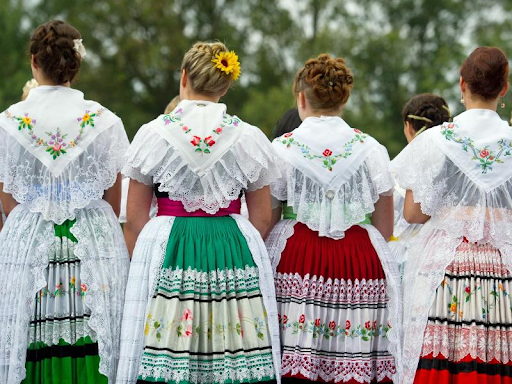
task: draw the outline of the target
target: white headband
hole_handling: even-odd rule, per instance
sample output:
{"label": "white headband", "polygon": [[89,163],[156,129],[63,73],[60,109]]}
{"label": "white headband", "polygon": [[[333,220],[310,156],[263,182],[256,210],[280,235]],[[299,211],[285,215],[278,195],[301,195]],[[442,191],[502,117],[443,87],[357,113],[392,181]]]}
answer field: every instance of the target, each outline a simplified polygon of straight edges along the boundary
{"label": "white headband", "polygon": [[81,58],[83,59],[86,55],[86,51],[81,39],[74,39],[73,41],[74,43],[74,45],[73,49],[80,54]]}

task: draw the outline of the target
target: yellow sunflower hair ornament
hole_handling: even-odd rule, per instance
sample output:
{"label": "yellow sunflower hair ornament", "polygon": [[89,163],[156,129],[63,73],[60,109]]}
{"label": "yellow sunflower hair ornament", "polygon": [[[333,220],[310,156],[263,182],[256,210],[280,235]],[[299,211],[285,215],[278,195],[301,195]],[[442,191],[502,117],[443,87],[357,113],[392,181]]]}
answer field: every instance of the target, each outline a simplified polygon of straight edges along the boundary
{"label": "yellow sunflower hair ornament", "polygon": [[241,73],[240,64],[238,60],[238,57],[233,50],[230,52],[221,52],[215,55],[212,61],[215,65],[215,67],[223,72],[228,75],[230,74],[232,79],[236,81]]}

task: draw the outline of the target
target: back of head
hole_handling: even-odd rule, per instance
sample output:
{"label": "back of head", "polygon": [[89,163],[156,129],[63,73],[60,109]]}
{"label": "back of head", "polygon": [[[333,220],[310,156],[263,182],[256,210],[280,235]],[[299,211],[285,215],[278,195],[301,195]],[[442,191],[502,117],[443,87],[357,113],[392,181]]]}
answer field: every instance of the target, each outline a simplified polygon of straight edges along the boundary
{"label": "back of head", "polygon": [[333,58],[328,54],[320,54],[317,58],[308,60],[302,68],[296,74],[293,86],[293,91],[296,96],[300,91],[304,93],[312,109],[316,111],[338,111],[348,101],[353,85],[353,78],[351,70],[345,63],[344,58]]}
{"label": "back of head", "polygon": [[508,60],[504,52],[500,49],[496,47],[478,47],[469,55],[463,63],[460,70],[460,75],[465,81],[471,93],[480,97],[485,100],[489,100],[496,99],[508,81],[509,67]]}
{"label": "back of head", "polygon": [[406,103],[402,111],[402,117],[404,122],[409,122],[416,132],[422,129],[427,129],[441,124],[447,121],[451,118],[450,111],[446,102],[442,97],[433,94],[423,93],[415,96]]}
{"label": "back of head", "polygon": [[299,115],[297,108],[292,108],[285,113],[277,123],[274,129],[273,138],[279,137],[286,133],[290,132],[297,128],[302,122]]}
{"label": "back of head", "polygon": [[73,81],[78,73],[80,68],[82,58],[79,53],[74,50],[75,39],[81,39],[80,33],[70,25],[60,20],[52,20],[38,27],[33,33],[30,40],[30,54],[33,55],[35,63],[41,68],[47,78],[57,85]]}
{"label": "back of head", "polygon": [[192,47],[185,55],[182,62],[181,69],[185,69],[193,90],[197,93],[209,96],[219,96],[224,94],[238,77],[240,73],[240,66],[238,58],[234,52],[229,52],[227,47],[223,43],[217,42],[197,42]]}

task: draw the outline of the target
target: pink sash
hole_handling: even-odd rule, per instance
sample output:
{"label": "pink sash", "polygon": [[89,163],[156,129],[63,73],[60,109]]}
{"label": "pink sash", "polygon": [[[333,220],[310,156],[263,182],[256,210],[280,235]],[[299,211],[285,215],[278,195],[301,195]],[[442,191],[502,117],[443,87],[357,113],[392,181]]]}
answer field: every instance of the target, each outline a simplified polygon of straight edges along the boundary
{"label": "pink sash", "polygon": [[232,201],[230,205],[226,208],[221,209],[214,214],[209,214],[203,210],[199,210],[192,212],[187,212],[184,208],[181,202],[172,200],[166,197],[157,198],[158,207],[158,211],[157,216],[191,217],[210,217],[227,216],[231,214],[240,214],[241,207],[241,203],[240,199]]}

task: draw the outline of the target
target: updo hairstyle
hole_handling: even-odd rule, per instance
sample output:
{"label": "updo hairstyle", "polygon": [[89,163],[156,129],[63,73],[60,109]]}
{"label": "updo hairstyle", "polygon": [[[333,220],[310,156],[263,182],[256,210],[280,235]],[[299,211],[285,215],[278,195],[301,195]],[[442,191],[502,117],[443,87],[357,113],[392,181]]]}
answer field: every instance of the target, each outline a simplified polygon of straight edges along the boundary
{"label": "updo hairstyle", "polygon": [[52,20],[38,27],[33,33],[30,40],[30,54],[34,56],[34,61],[42,70],[47,78],[51,80],[54,84],[59,85],[73,81],[78,73],[80,68],[82,58],[80,54],[74,50],[74,39],[81,39],[81,34],[74,28],[65,22],[58,20]]}
{"label": "updo hairstyle", "polygon": [[406,103],[402,111],[402,118],[404,122],[409,122],[416,132],[423,128],[427,129],[441,124],[450,120],[450,112],[447,103],[442,97],[428,93],[423,93],[415,96]]}
{"label": "updo hairstyle", "polygon": [[480,97],[485,100],[492,100],[497,98],[508,81],[509,67],[508,60],[504,52],[500,49],[496,47],[478,47],[469,55],[463,63],[460,70],[460,75],[466,82],[471,93]]}
{"label": "updo hairstyle", "polygon": [[197,42],[192,47],[185,55],[182,62],[181,70],[185,69],[193,91],[197,93],[209,96],[218,96],[223,94],[229,89],[233,82],[232,76],[216,68],[212,60],[218,54],[222,52],[228,52],[228,48],[221,42]]}
{"label": "updo hairstyle", "polygon": [[298,71],[295,77],[293,87],[293,93],[297,96],[299,92],[304,92],[307,99],[313,110],[318,111],[335,111],[339,109],[348,101],[353,85],[353,77],[352,72],[346,64],[344,58],[333,58],[328,54],[320,54],[317,58],[308,60],[303,68]]}

